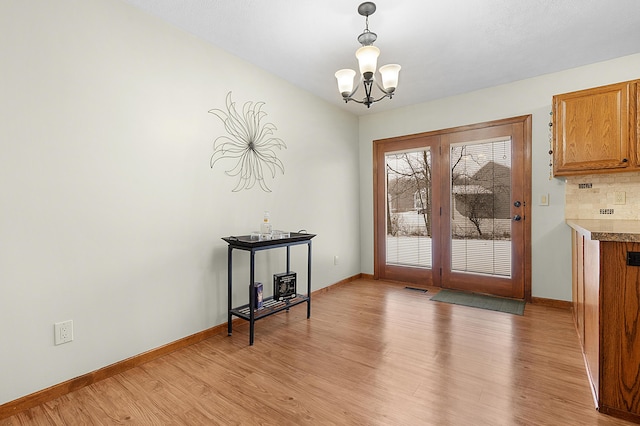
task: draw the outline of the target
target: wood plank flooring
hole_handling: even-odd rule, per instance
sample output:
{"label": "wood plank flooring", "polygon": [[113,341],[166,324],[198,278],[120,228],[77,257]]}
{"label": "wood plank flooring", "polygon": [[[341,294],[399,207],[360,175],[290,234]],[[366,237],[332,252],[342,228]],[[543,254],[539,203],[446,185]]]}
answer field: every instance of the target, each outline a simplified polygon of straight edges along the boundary
{"label": "wood plank flooring", "polygon": [[218,335],[1,421],[0,425],[104,425],[121,424],[150,425],[474,425],[627,425],[631,423],[601,414],[595,410],[576,333],[569,310],[527,304],[524,316],[513,315],[430,301],[437,288],[426,293],[405,289],[405,285],[361,279],[313,297],[311,319],[307,320],[304,305],[256,322],[255,346],[248,346],[248,323],[234,324],[234,336]]}

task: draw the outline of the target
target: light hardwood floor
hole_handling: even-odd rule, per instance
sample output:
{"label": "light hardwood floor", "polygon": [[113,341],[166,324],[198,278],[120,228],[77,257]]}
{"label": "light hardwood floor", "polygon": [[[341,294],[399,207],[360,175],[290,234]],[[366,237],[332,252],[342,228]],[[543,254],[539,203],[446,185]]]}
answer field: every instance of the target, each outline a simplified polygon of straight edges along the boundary
{"label": "light hardwood floor", "polygon": [[293,425],[357,424],[362,425],[627,425],[631,423],[600,414],[595,410],[576,333],[569,310],[527,304],[524,317],[430,301],[437,289],[424,293],[406,289],[404,285],[360,279],[313,297],[311,318],[306,320],[306,309],[301,306],[256,322],[255,346],[248,346],[248,323],[235,324],[232,338],[222,334],[152,361],[1,421],[0,425],[150,424]]}

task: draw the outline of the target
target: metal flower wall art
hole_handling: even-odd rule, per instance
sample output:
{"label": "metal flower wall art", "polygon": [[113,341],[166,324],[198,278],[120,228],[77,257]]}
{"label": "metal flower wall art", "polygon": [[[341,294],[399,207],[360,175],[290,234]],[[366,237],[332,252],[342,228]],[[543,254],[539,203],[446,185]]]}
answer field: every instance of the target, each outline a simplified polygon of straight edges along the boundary
{"label": "metal flower wall art", "polygon": [[282,162],[277,158],[275,149],[286,149],[286,145],[281,139],[273,137],[276,127],[271,123],[264,122],[267,113],[262,110],[265,103],[248,101],[243,105],[241,113],[236,108],[236,104],[231,99],[231,91],[226,95],[226,111],[219,109],[212,109],[207,112],[215,115],[223,122],[227,135],[219,136],[214,142],[214,151],[210,161],[211,169],[219,160],[230,160],[235,164],[231,169],[224,171],[228,176],[238,176],[238,182],[232,192],[237,192],[244,189],[252,189],[257,183],[264,192],[272,192],[265,180],[265,172],[269,172],[274,179],[278,168],[284,175],[284,167]]}

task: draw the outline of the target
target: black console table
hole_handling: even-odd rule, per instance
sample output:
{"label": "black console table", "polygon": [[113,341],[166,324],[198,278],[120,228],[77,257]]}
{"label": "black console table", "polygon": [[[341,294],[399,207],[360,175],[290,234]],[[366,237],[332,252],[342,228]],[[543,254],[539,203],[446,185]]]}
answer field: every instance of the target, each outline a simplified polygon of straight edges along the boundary
{"label": "black console table", "polygon": [[[253,346],[254,338],[254,325],[257,320],[282,311],[287,310],[291,307],[303,303],[307,302],[307,318],[310,318],[311,306],[311,240],[316,234],[298,233],[291,233],[289,238],[284,238],[268,240],[252,240],[250,236],[234,236],[221,238],[228,244],[228,335],[232,335],[232,316],[236,316],[250,322],[250,329],[249,344]],[[255,309],[256,304],[254,287],[255,279],[255,255],[257,251],[279,248],[286,248],[286,273],[291,272],[290,265],[290,246],[306,244],[308,248],[307,271],[307,294],[297,294],[293,297],[281,301],[268,297],[263,299],[263,308]],[[232,307],[232,254],[234,249],[248,251],[250,252],[249,304],[236,307]]]}

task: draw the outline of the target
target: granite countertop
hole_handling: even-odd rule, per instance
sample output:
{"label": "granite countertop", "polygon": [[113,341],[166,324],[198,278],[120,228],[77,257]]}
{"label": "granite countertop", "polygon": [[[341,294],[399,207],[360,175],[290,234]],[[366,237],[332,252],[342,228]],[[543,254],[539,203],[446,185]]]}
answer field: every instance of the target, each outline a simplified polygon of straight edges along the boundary
{"label": "granite countertop", "polygon": [[589,236],[591,240],[622,242],[640,242],[640,220],[619,220],[579,219],[566,219],[566,223],[572,228],[584,233]]}

